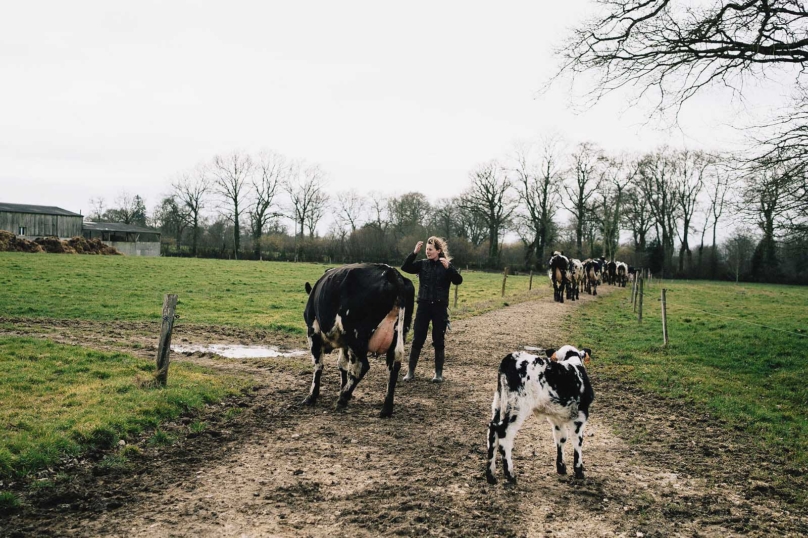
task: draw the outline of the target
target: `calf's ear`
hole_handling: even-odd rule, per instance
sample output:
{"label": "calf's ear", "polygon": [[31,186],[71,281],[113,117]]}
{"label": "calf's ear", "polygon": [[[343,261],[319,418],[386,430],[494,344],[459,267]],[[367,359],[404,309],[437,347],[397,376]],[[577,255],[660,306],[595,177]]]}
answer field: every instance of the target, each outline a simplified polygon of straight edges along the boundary
{"label": "calf's ear", "polygon": [[557,361],[556,353],[555,355],[556,350],[552,348],[547,348],[549,349],[545,349],[545,352],[546,356],[554,361]]}
{"label": "calf's ear", "polygon": [[306,282],[305,285],[305,290],[307,294],[310,294],[312,289],[312,288],[309,282]]}

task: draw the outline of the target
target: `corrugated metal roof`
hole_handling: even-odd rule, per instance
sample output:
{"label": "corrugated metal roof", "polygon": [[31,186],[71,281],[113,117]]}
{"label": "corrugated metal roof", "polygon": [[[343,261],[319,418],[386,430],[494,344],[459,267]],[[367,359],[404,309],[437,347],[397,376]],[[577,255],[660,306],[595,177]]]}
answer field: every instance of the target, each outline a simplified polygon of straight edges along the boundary
{"label": "corrugated metal roof", "polygon": [[109,232],[120,232],[143,233],[161,234],[160,230],[121,223],[99,222],[84,222],[82,227],[86,230]]}
{"label": "corrugated metal roof", "polygon": [[24,204],[13,204],[0,202],[0,211],[6,212],[27,213],[77,217],[81,217],[81,214],[74,213],[58,207],[52,206],[44,206]]}

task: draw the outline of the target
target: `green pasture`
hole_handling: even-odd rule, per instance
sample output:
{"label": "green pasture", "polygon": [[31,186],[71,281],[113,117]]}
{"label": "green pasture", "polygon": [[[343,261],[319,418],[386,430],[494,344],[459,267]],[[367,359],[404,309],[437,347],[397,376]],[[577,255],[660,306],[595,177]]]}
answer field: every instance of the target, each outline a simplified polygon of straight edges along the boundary
{"label": "green pasture", "polygon": [[[329,266],[305,263],[266,262],[179,258],[161,258],[13,253],[0,253],[0,316],[97,320],[160,320],[164,293],[176,293],[179,297],[177,311],[183,323],[258,327],[298,333],[304,333],[302,314],[307,298],[304,288],[305,281],[314,283]],[[464,272],[464,282],[458,289],[458,304],[452,315],[457,319],[528,299],[549,289],[547,275],[534,277],[532,294],[528,293],[529,279],[528,275],[508,276],[505,297],[501,298],[502,274]],[[450,301],[455,300],[453,288]]]}
{"label": "green pasture", "polygon": [[63,345],[40,339],[0,336],[0,464],[0,479],[25,476],[55,464],[63,457],[78,455],[91,448],[106,449],[116,446],[119,439],[132,436],[148,428],[156,428],[161,422],[238,392],[248,385],[248,380],[211,371],[181,362],[172,365],[168,387],[156,388],[153,382],[154,362],[137,358],[124,353],[105,353],[77,346]]}
{"label": "green pasture", "polygon": [[[792,286],[698,282],[666,281],[645,287],[643,321],[640,325],[629,301],[631,291],[628,287],[589,305],[570,320],[573,341],[592,347],[599,374],[638,381],[643,388],[708,411],[728,424],[729,428],[750,433],[764,446],[772,448],[791,466],[798,469],[808,464],[808,288]],[[668,347],[663,346],[660,294],[663,287],[667,289]]]}

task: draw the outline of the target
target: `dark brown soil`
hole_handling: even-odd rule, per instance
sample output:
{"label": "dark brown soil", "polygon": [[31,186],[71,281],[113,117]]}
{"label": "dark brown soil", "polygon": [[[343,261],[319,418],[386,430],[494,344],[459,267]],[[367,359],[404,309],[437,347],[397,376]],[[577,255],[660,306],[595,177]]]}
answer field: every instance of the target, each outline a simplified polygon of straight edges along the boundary
{"label": "dark brown soil", "polygon": [[[0,536],[376,536],[380,535],[457,536],[630,536],[803,536],[808,534],[808,517],[797,495],[806,477],[793,476],[793,489],[781,487],[783,468],[772,455],[756,453],[749,440],[686,405],[645,394],[632,385],[599,375],[596,349],[590,371],[596,394],[584,447],[585,481],[555,475],[555,450],[548,424],[529,420],[517,436],[515,455],[517,486],[489,485],[484,480],[487,425],[499,361],[507,352],[527,346],[557,347],[565,343],[562,331],[568,315],[579,305],[540,299],[453,323],[447,339],[446,383],[430,384],[432,354],[424,352],[416,381],[398,385],[393,419],[378,419],[387,375],[382,361],[377,359],[345,412],[334,412],[338,385],[335,355],[326,359],[322,397],[317,408],[300,407],[312,380],[307,360],[297,358],[233,361],[198,354],[172,357],[251,375],[258,387],[252,392],[166,426],[181,437],[172,447],[150,448],[141,440],[129,440],[143,448],[127,468],[108,470],[88,460],[70,463],[55,488],[18,488],[24,506],[17,513],[0,517]],[[25,334],[104,349],[123,349],[152,358],[158,327],[149,323],[110,324],[48,320],[0,320],[0,334]],[[174,342],[254,344],[271,344],[300,349],[306,345],[302,337],[224,328],[178,325]],[[203,433],[189,433],[191,420],[209,424]],[[581,305],[593,299],[582,296]]]}

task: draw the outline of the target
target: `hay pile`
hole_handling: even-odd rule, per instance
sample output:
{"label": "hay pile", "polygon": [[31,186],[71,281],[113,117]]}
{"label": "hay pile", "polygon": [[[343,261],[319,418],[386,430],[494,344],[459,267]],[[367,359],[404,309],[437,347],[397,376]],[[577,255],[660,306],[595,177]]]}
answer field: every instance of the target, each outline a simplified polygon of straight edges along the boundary
{"label": "hay pile", "polygon": [[110,255],[122,255],[122,253],[113,247],[105,244],[98,238],[88,239],[76,236],[66,242],[68,246],[75,250],[76,253],[81,254]]}
{"label": "hay pile", "polygon": [[26,240],[21,238],[17,238],[16,235],[6,231],[0,230],[0,251],[17,252],[29,252],[34,253],[43,251],[42,247],[34,242]]}
{"label": "hay pile", "polygon": [[16,235],[9,232],[0,230],[0,251],[21,252],[29,252],[33,253],[40,252],[74,254],[117,255],[123,255],[118,250],[105,244],[99,239],[92,239],[88,240],[82,237],[74,237],[68,240],[60,240],[55,237],[38,238],[32,241],[16,237]]}

